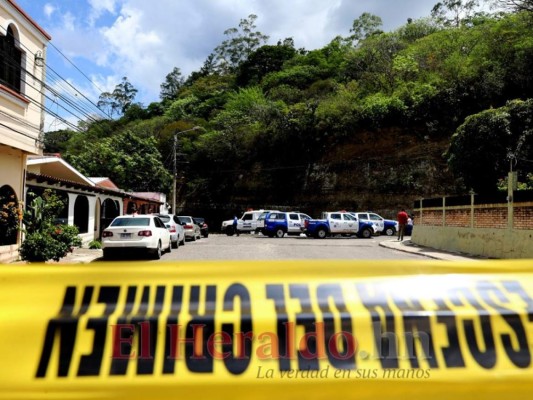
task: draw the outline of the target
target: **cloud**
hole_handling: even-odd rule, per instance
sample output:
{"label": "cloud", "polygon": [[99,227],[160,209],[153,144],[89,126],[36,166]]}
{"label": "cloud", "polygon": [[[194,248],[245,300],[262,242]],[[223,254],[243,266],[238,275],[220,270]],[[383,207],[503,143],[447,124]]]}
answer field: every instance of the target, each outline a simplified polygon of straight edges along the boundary
{"label": "cloud", "polygon": [[87,21],[89,26],[94,26],[99,18],[104,14],[107,13],[114,15],[116,14],[116,11],[118,0],[88,0],[90,8],[90,12]]}
{"label": "cloud", "polygon": [[52,4],[48,3],[43,7],[43,12],[47,18],[51,18],[56,9]]}
{"label": "cloud", "polygon": [[369,12],[382,17],[384,30],[394,29],[404,24],[408,17],[415,18],[429,15],[431,5],[425,0],[405,0],[401,1],[383,0],[268,0],[158,0],[154,1],[138,0],[85,0],[89,7],[75,17],[70,11],[62,16],[61,23],[50,31],[56,44],[78,63],[80,59],[89,60],[102,70],[95,73],[108,78],[99,80],[108,82],[110,78],[116,79],[115,86],[124,75],[139,92],[136,99],[146,104],[159,98],[160,85],[173,67],[179,67],[185,77],[200,68],[207,57],[225,38],[223,33],[227,28],[237,27],[240,21],[252,14],[257,15],[256,30],[270,36],[270,45],[291,36],[294,40],[296,47],[311,50],[323,47],[338,35],[347,36],[354,20],[364,12]]}

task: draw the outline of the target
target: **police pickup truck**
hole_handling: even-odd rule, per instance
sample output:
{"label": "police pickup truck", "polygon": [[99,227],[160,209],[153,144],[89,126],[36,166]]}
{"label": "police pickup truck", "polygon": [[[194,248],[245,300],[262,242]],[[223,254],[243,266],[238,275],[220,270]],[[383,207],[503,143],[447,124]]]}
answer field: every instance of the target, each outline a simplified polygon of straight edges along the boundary
{"label": "police pickup truck", "polygon": [[325,238],[335,234],[356,235],[363,238],[370,238],[374,232],[372,222],[359,220],[351,214],[347,212],[324,212],[321,219],[311,219],[305,221],[304,232],[307,236],[312,236],[316,238]]}
{"label": "police pickup truck", "polygon": [[[257,210],[253,211],[246,211],[238,221],[237,227],[238,233],[246,233],[255,232],[257,227],[257,222],[260,215],[266,211],[264,210]],[[231,220],[227,220],[222,222],[221,228],[221,232],[229,236],[232,236],[236,233],[233,226],[233,219]]]}
{"label": "police pickup truck", "polygon": [[281,238],[286,234],[291,235],[300,235],[305,224],[305,221],[312,218],[306,214],[298,212],[278,212],[268,212],[264,220],[264,226],[262,229],[262,233],[267,236]]}
{"label": "police pickup truck", "polygon": [[374,229],[375,233],[386,234],[387,236],[391,236],[395,234],[398,230],[398,222],[393,220],[386,219],[375,213],[369,212],[349,212],[360,220],[368,220],[374,225]]}

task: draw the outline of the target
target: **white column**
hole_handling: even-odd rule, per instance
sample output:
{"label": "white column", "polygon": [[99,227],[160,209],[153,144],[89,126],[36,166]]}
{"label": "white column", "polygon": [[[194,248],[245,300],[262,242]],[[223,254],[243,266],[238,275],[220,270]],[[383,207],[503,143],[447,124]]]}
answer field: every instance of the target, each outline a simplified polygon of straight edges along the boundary
{"label": "white column", "polygon": [[68,193],[68,225],[74,225],[74,209],[76,200],[78,196],[77,194],[73,193]]}

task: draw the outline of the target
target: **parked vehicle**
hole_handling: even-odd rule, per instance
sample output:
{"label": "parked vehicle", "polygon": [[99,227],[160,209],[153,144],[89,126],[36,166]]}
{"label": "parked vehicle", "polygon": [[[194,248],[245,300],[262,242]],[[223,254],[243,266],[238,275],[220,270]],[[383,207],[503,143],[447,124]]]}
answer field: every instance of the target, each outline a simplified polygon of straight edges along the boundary
{"label": "parked vehicle", "polygon": [[183,227],[180,221],[176,215],[170,214],[156,214],[162,221],[169,230],[171,234],[171,242],[173,248],[178,248],[180,244],[183,245],[185,244],[185,232]]}
{"label": "parked vehicle", "polygon": [[311,219],[307,214],[296,212],[281,212],[271,212],[266,215],[264,227],[262,231],[265,236],[282,238],[285,234],[292,235],[299,235],[302,233],[302,229],[305,225],[305,221]]}
{"label": "parked vehicle", "polygon": [[385,230],[385,225],[384,218],[375,213],[369,212],[351,212],[352,216],[353,215],[360,220],[363,220],[371,222],[373,226],[374,232],[375,233],[381,233]]}
{"label": "parked vehicle", "polygon": [[200,227],[196,224],[191,216],[177,216],[178,219],[183,227],[185,234],[185,238],[188,240],[195,241],[201,238],[201,231]]}
{"label": "parked vehicle", "polygon": [[305,221],[305,225],[303,229],[307,236],[312,236],[323,239],[334,234],[346,234],[350,235],[354,234],[359,237],[370,238],[374,232],[373,229],[373,225],[368,221],[360,221],[350,213],[346,212],[324,212],[322,218],[323,219],[310,219]]}
{"label": "parked vehicle", "polygon": [[193,217],[194,222],[199,226],[201,231],[201,235],[205,238],[207,238],[209,234],[208,224],[206,223],[204,218],[200,217]]}
{"label": "parked vehicle", "polygon": [[258,216],[256,224],[255,233],[260,233],[264,234],[265,220],[267,215],[272,212],[282,212],[278,210],[267,210],[265,211],[264,211]]}
{"label": "parked vehicle", "polygon": [[102,232],[102,246],[104,259],[109,258],[114,254],[125,250],[129,252],[137,250],[150,255],[157,260],[161,257],[162,251],[171,252],[171,234],[159,217],[155,215],[125,215],[116,217],[106,229]]}
{"label": "parked vehicle", "polygon": [[388,236],[392,236],[395,235],[399,228],[399,225],[397,221],[386,219],[384,219],[384,228],[383,233]]}
{"label": "parked vehicle", "polygon": [[[266,210],[257,210],[253,211],[246,211],[238,221],[237,230],[241,233],[246,233],[255,232],[257,227],[257,223],[259,216]],[[235,234],[235,231],[233,225],[233,219],[222,222],[221,228],[221,232],[231,236]]]}

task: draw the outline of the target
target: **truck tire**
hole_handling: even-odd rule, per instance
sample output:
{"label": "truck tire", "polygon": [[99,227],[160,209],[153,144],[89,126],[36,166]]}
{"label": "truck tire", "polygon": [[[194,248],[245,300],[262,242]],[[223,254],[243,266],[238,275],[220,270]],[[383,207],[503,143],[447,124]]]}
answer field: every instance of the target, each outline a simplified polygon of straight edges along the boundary
{"label": "truck tire", "polygon": [[278,238],[283,238],[283,237],[285,234],[284,230],[280,228],[278,228],[275,232],[275,236]]}
{"label": "truck tire", "polygon": [[370,239],[372,237],[372,233],[370,229],[368,228],[364,228],[361,232],[360,237],[367,239]]}
{"label": "truck tire", "polygon": [[327,232],[325,228],[319,228],[316,233],[316,238],[323,239],[327,237]]}
{"label": "truck tire", "polygon": [[395,228],[393,227],[389,227],[385,230],[385,234],[388,236],[393,236],[396,232]]}

